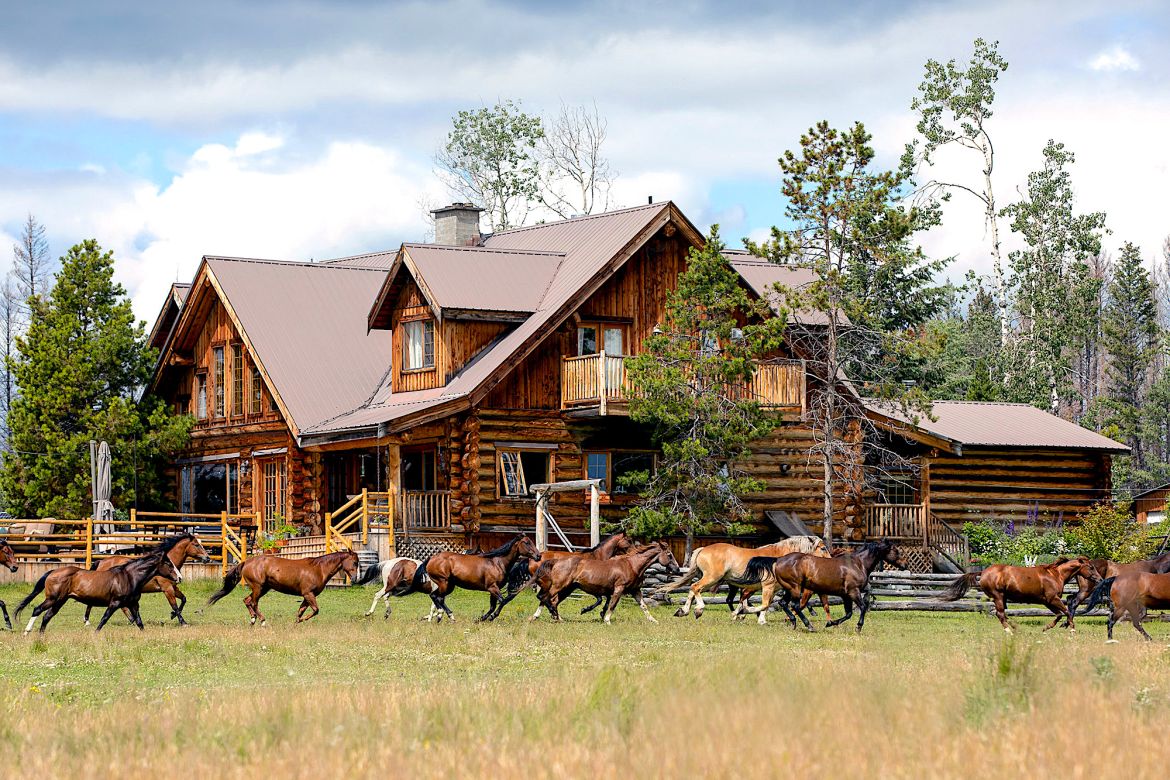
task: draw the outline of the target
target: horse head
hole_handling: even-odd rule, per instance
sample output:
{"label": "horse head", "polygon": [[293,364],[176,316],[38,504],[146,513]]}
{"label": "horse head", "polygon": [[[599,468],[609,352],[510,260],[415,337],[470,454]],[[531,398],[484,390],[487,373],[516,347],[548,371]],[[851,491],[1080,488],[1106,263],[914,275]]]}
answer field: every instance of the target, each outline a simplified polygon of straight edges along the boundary
{"label": "horse head", "polygon": [[666,569],[666,573],[670,576],[675,576],[681,573],[681,569],[673,553],[669,544],[663,541],[659,541],[655,543],[661,548],[656,560],[657,563]]}
{"label": "horse head", "polygon": [[518,559],[527,558],[536,561],[541,561],[541,554],[532,540],[526,536],[519,536],[516,540],[515,545],[516,555]]}
{"label": "horse head", "polygon": [[359,561],[358,553],[352,550],[344,550],[340,568],[343,573],[348,576],[351,582],[356,581],[358,577]]}
{"label": "horse head", "polygon": [[11,572],[15,573],[18,569],[15,558],[15,554],[13,548],[6,542],[0,542],[0,565],[8,567]]}
{"label": "horse head", "polygon": [[158,555],[159,559],[153,576],[161,577],[172,582],[178,583],[182,582],[182,575],[180,569],[170,560],[169,556],[164,553],[157,553],[145,557],[141,560],[150,561],[154,555]]}
{"label": "horse head", "polygon": [[608,551],[614,556],[623,555],[634,549],[635,543],[624,531],[618,531],[601,544],[609,547]]}
{"label": "horse head", "polygon": [[895,543],[888,539],[882,539],[874,543],[874,550],[878,561],[903,570],[907,569],[908,563]]}
{"label": "horse head", "polygon": [[1068,563],[1075,563],[1077,565],[1073,572],[1072,576],[1082,577],[1088,580],[1091,584],[1095,584],[1101,581],[1102,577],[1097,568],[1090,559],[1082,555],[1070,560],[1065,561]]}
{"label": "horse head", "polygon": [[189,532],[188,537],[191,540],[187,549],[187,557],[197,560],[200,563],[211,563],[212,559],[209,553],[195,534]]}

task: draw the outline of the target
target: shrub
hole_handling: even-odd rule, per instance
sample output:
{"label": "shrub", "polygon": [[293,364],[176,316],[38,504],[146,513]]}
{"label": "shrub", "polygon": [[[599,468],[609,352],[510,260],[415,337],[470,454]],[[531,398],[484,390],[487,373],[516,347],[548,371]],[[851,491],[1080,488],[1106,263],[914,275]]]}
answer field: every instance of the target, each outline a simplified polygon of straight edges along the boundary
{"label": "shrub", "polygon": [[1130,513],[1128,504],[1112,504],[1102,503],[1096,505],[1082,517],[1081,525],[1071,531],[1079,552],[1093,558],[1105,558],[1121,563],[1140,560],[1153,552],[1153,533],[1150,528],[1138,524]]}

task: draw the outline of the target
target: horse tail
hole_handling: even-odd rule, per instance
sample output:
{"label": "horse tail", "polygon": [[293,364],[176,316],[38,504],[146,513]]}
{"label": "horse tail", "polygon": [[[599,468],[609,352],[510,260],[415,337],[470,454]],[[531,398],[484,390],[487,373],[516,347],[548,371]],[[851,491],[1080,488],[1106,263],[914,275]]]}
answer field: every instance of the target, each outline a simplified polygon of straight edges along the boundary
{"label": "horse tail", "polygon": [[529,572],[529,559],[519,559],[512,564],[507,573],[507,593],[517,593],[533,581],[533,577]]}
{"label": "horse tail", "polygon": [[241,572],[243,563],[242,561],[228,571],[223,580],[222,587],[209,598],[207,606],[211,606],[229,594],[239,583],[241,579]]}
{"label": "horse tail", "polygon": [[755,556],[749,560],[742,575],[734,579],[735,585],[746,584],[756,584],[761,582],[766,576],[770,576],[772,567],[779,558],[766,556]]}
{"label": "horse tail", "polygon": [[424,583],[428,581],[427,568],[430,558],[430,557],[419,563],[413,576],[409,582],[401,582],[392,590],[390,595],[398,597],[421,591]]}
{"label": "horse tail", "polygon": [[46,580],[55,570],[51,570],[40,577],[33,589],[17,606],[14,614],[18,617],[23,609],[27,607],[37,595],[43,591]]}
{"label": "horse tail", "polygon": [[702,571],[696,564],[698,555],[704,548],[700,547],[693,550],[687,562],[687,569],[678,579],[658,587],[654,592],[661,593],[665,593],[679,589],[696,581],[702,576]]}
{"label": "horse tail", "polygon": [[382,573],[384,565],[389,562],[383,561],[370,566],[360,578],[352,584],[359,586],[365,585],[374,581],[380,577]]}
{"label": "horse tail", "polygon": [[956,578],[943,592],[938,599],[944,601],[955,601],[963,597],[975,583],[979,576],[979,572],[970,572]]}
{"label": "horse tail", "polygon": [[1087,602],[1080,611],[1080,615],[1090,612],[1098,603],[1104,599],[1109,601],[1109,592],[1116,577],[1111,577],[1102,580],[1093,590]]}

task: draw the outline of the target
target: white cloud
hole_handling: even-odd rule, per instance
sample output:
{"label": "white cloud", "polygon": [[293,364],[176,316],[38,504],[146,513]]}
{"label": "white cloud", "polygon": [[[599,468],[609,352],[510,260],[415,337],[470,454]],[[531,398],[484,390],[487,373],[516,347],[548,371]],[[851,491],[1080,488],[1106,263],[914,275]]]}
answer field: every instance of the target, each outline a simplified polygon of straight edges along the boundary
{"label": "white cloud", "polygon": [[1126,71],[1140,71],[1141,65],[1137,58],[1120,44],[1097,54],[1089,63],[1089,68],[1095,71],[1103,72]]}

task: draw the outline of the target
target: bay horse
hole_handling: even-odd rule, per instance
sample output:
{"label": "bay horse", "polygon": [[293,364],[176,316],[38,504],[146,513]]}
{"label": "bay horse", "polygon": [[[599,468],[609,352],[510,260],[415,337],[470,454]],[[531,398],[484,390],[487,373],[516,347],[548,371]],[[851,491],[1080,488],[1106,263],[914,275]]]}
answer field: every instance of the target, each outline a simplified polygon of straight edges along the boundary
{"label": "bay horse", "polygon": [[[388,619],[391,613],[390,597],[400,586],[410,583],[422,562],[408,557],[394,557],[369,568],[356,585],[365,585],[381,577],[382,587],[375,595],[370,608],[364,615],[372,615],[380,599],[384,599],[386,603],[384,618]],[[434,583],[427,577],[422,587],[428,594],[434,587]]]}
{"label": "bay horse", "polygon": [[[186,561],[193,558],[202,563],[210,563],[211,557],[195,535],[189,531],[176,535],[177,541],[168,553],[168,557],[177,570],[181,570]],[[180,625],[189,625],[182,615],[187,599],[176,583],[162,577],[156,576],[143,587],[142,593],[155,593],[162,592],[166,597],[171,607],[171,619],[177,619]],[[133,560],[133,556],[116,555],[96,561],[91,567],[91,571],[104,571]],[[84,621],[88,627],[92,607],[87,606]]]}
{"label": "bay horse", "polygon": [[[766,623],[765,614],[777,589],[781,590],[781,607],[794,628],[797,615],[809,631],[814,630],[804,611],[812,595],[819,595],[824,601],[829,595],[843,598],[844,616],[826,622],[827,629],[851,620],[854,606],[860,611],[856,631],[861,633],[869,607],[869,576],[883,563],[904,569],[905,564],[897,547],[891,540],[882,539],[865,543],[855,550],[829,557],[800,553],[794,553],[779,557],[754,557],[747,565],[742,581],[761,583],[762,599],[759,607],[749,607],[744,611],[757,614],[759,624]],[[793,600],[797,600],[794,615],[789,606]]]}
{"label": "bay horse", "polygon": [[[1148,573],[1161,574],[1170,572],[1170,552],[1149,559],[1128,563],[1116,563],[1107,559],[1091,559],[1090,563],[1096,570],[1100,578],[1115,577],[1131,574]],[[1090,597],[1096,583],[1085,577],[1077,575],[1078,592],[1068,597],[1067,604],[1070,612],[1076,613],[1080,604]],[[1088,608],[1081,613],[1087,612]]]}
{"label": "bay horse", "polygon": [[[514,598],[516,593],[531,584],[535,587],[534,579],[537,570],[542,562],[577,557],[589,558],[595,560],[606,560],[629,552],[634,549],[636,543],[623,531],[619,531],[593,547],[578,551],[561,551],[547,550],[543,552],[540,561],[530,559],[525,563],[513,568],[513,580],[517,568],[522,568],[527,579],[521,583],[509,582],[509,594]],[[594,603],[583,608],[580,614],[585,614],[603,603],[605,599],[597,598]],[[539,603],[531,619],[534,620],[540,617],[543,605]]]}
{"label": "bay horse", "polygon": [[656,563],[665,567],[671,576],[681,571],[668,544],[662,540],[636,548],[627,554],[604,560],[599,560],[582,557],[562,558],[541,563],[535,578],[540,591],[539,596],[542,604],[548,608],[555,621],[560,621],[558,603],[576,589],[608,600],[600,615],[603,622],[609,625],[613,613],[623,594],[628,592],[634,595],[647,618],[652,622],[657,622],[650,613],[642,594],[640,585],[647,568]]}
{"label": "bay horse", "polygon": [[404,595],[424,590],[428,578],[434,586],[429,591],[432,607],[426,619],[437,618],[440,622],[444,613],[454,621],[455,617],[444,600],[456,587],[488,592],[490,596],[489,608],[478,620],[494,620],[515,595],[510,593],[505,596],[501,591],[514,564],[525,559],[540,560],[542,556],[531,539],[521,534],[495,549],[481,554],[458,553],[445,551],[428,558],[416,571],[410,583],[397,589],[392,595]]}
{"label": "bay horse", "polygon": [[[303,598],[294,622],[299,624],[316,616],[320,612],[316,598],[325,588],[330,579],[341,571],[353,581],[357,578],[359,562],[357,553],[349,549],[305,559],[290,559],[266,554],[250,558],[236,565],[225,575],[221,589],[209,597],[209,607],[227,595],[241,582],[251,590],[243,600],[253,626],[259,618],[262,626],[266,625],[266,620],[258,608],[259,600],[271,590]],[[313,610],[307,617],[303,617],[307,608]]]}
{"label": "bay horse", "polygon": [[978,580],[978,588],[993,602],[996,616],[1006,632],[1013,633],[1013,629],[1007,619],[1005,611],[1008,601],[1045,605],[1056,617],[1044,630],[1050,630],[1065,618],[1065,627],[1075,632],[1074,616],[1062,599],[1064,585],[1075,576],[1083,576],[1097,583],[1102,578],[1086,556],[1072,558],[1060,557],[1054,563],[1028,567],[997,564],[988,567],[981,572],[971,572],[956,578],[940,597],[941,601],[955,601],[963,597]]}
{"label": "bay horse", "polygon": [[1116,623],[1127,617],[1138,632],[1149,642],[1153,639],[1141,624],[1149,609],[1170,609],[1170,573],[1137,572],[1104,579],[1098,584],[1091,595],[1086,611],[1091,610],[1107,592],[1113,604],[1107,623],[1107,641],[1114,642],[1113,629]]}
{"label": "bay horse", "polygon": [[115,612],[124,608],[129,611],[132,623],[142,630],[144,625],[139,612],[139,602],[143,587],[157,575],[176,582],[181,581],[181,574],[168,557],[168,552],[178,540],[172,537],[145,555],[105,571],[92,571],[78,566],[66,566],[51,570],[40,578],[32,591],[17,607],[15,612],[17,616],[43,590],[46,597],[33,611],[24,633],[30,633],[37,617],[44,615],[39,630],[43,634],[48,624],[69,599],[74,599],[88,606],[105,606],[105,611],[96,628],[99,632]]}
{"label": "bay horse", "polygon": [[[827,558],[829,554],[822,538],[813,536],[797,536],[756,548],[746,548],[727,543],[718,543],[694,549],[688,561],[686,570],[682,577],[657,589],[661,593],[672,591],[692,582],[686,600],[675,613],[676,618],[686,616],[690,611],[693,602],[695,618],[701,617],[705,608],[702,591],[716,588],[720,583],[729,582],[727,604],[731,609],[739,585],[732,585],[730,580],[740,580],[749,561],[756,556],[779,557],[795,552],[808,553]],[[823,603],[828,615],[828,602],[826,598]]]}
{"label": "bay horse", "polygon": [[[14,550],[8,542],[0,540],[0,565],[7,567],[11,572],[15,573],[18,569],[16,562]],[[2,613],[6,628],[10,630],[13,628],[5,602],[0,599],[0,613]]]}

